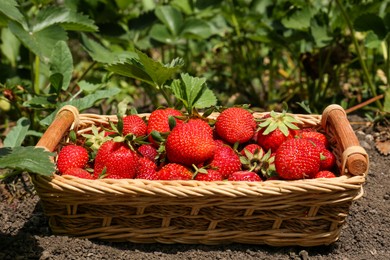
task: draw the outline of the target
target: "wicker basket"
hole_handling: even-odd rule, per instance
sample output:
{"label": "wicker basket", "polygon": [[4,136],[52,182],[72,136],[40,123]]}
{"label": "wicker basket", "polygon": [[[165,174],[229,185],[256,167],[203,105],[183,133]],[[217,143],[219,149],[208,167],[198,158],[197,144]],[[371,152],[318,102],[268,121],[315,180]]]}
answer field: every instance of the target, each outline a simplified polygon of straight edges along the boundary
{"label": "wicker basket", "polygon": [[[288,246],[292,245],[313,246],[330,244],[338,239],[352,202],[363,195],[363,186],[368,168],[368,155],[359,143],[346,117],[344,110],[339,105],[332,105],[325,109],[323,115],[294,115],[304,127],[314,127],[323,129],[329,137],[341,173],[340,177],[328,179],[311,179],[291,181],[276,180],[261,182],[237,182],[223,181],[219,182],[185,181],[152,181],[136,179],[113,179],[87,180],[74,177],[59,176],[47,177],[31,175],[53,233],[58,234],[111,241],[128,241],[136,243],[149,243],[154,242],[167,243],[204,244],[214,245],[234,242],[252,244],[266,244],[274,246]],[[58,151],[69,133],[69,129],[73,129],[79,134],[89,131],[92,124],[97,126],[107,123],[108,118],[115,122],[117,116],[108,116],[89,114],[79,114],[75,107],[67,106],[62,108],[37,145],[52,151]],[[261,117],[262,113],[255,113],[255,117]],[[216,113],[209,117],[217,117]]]}

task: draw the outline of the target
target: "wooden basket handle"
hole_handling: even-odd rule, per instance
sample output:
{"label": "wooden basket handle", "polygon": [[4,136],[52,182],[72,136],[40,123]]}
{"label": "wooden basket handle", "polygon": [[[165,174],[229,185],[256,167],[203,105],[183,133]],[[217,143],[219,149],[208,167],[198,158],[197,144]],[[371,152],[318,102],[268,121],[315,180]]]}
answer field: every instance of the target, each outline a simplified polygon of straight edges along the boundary
{"label": "wooden basket handle", "polygon": [[364,148],[361,147],[358,139],[348,120],[345,110],[341,106],[333,104],[329,106],[323,111],[322,118],[322,126],[325,131],[328,132],[332,131],[335,135],[335,137],[340,144],[343,151],[341,161],[342,165],[341,166],[342,173],[343,175],[346,171],[353,175],[366,175],[368,171],[369,160],[368,155]]}
{"label": "wooden basket handle", "polygon": [[54,151],[66,132],[68,131],[73,123],[77,124],[78,120],[79,113],[76,107],[68,105],[66,105],[59,110],[54,120],[45,132],[41,138],[36,145],[36,147],[42,147],[46,149],[51,152]]}

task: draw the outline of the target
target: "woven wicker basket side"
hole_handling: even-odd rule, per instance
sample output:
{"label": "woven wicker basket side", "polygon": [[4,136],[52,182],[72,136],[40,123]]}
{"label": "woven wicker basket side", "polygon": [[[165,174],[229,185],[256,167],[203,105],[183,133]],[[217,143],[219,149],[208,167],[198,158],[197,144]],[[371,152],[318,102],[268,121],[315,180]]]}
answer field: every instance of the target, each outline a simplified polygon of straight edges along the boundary
{"label": "woven wicker basket side", "polygon": [[[347,161],[350,155],[340,157],[349,146],[356,146],[356,143],[340,142],[338,129],[332,126],[326,126],[325,130],[329,133],[333,148],[337,155],[342,176],[331,179],[318,179],[293,181],[239,182],[164,181],[152,181],[132,179],[116,180],[111,179],[93,180],[86,180],[68,176],[60,176],[46,177],[33,175],[34,185],[42,201],[45,213],[50,219],[49,223],[53,233],[114,241],[128,241],[138,243],[158,242],[163,243],[218,244],[235,242],[254,244],[267,244],[277,246],[299,245],[310,246],[329,244],[337,240],[349,211],[352,202],[362,196],[368,162],[356,175],[352,174]],[[73,116],[77,116],[77,124],[66,121],[69,127],[73,128],[80,134],[90,131],[92,125],[99,126],[106,124],[108,120],[115,121],[116,117],[69,112]],[[300,126],[321,128],[321,121],[325,122],[320,115],[293,115],[302,122]],[[327,116],[326,124],[334,124],[334,112]],[[356,138],[353,132],[347,134],[348,138]],[[359,154],[368,159],[365,153],[361,151],[353,154]],[[346,117],[336,122],[345,124]],[[52,150],[60,149],[61,141]],[[67,135],[65,130],[62,141],[66,141]],[[262,117],[262,113],[256,113],[255,117]],[[59,113],[67,113],[66,108]],[[218,113],[210,115],[215,118]],[[140,116],[148,117],[148,113]]]}

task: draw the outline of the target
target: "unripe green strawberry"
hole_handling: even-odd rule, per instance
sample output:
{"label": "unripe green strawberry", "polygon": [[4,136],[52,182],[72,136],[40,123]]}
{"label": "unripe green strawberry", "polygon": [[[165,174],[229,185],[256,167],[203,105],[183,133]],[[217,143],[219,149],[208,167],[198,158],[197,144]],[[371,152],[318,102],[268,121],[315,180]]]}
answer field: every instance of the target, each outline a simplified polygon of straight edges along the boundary
{"label": "unripe green strawberry", "polygon": [[167,158],[171,162],[182,164],[190,167],[193,164],[198,165],[213,157],[215,149],[215,144],[212,135],[211,127],[206,123],[205,125],[202,120],[198,119],[199,120],[191,120],[185,123],[176,126],[167,137],[165,146]]}
{"label": "unripe green strawberry", "polygon": [[165,165],[157,172],[158,178],[160,180],[191,180],[193,175],[193,173],[186,167],[180,164],[174,163],[169,163]]}
{"label": "unripe green strawberry", "polygon": [[290,139],[281,144],[276,152],[275,159],[275,164],[276,170],[279,175],[282,179],[293,180],[299,179],[310,178],[319,171],[320,167],[320,151],[316,145],[308,139]]}
{"label": "unripe green strawberry", "polygon": [[122,132],[124,136],[130,134],[132,134],[138,137],[143,136],[147,134],[147,125],[142,118],[136,115],[128,115],[124,117],[123,118],[123,128]]}
{"label": "unripe green strawberry", "polygon": [[154,161],[152,161],[149,159],[145,157],[141,157],[139,160],[138,169],[135,178],[140,179],[153,180],[157,180],[158,178],[157,170],[157,166]]}
{"label": "unripe green strawberry", "polygon": [[229,146],[225,144],[221,141],[219,140],[215,140],[216,147],[214,156],[209,164],[211,168],[215,169],[216,170],[221,174],[222,174],[223,179],[226,179],[233,172],[241,170],[241,164],[240,159],[237,153]]}
{"label": "unripe green strawberry", "polygon": [[70,168],[63,174],[61,175],[69,175],[85,179],[95,179],[87,170],[80,168]]}
{"label": "unripe green strawberry", "polygon": [[238,171],[233,173],[228,177],[229,182],[230,181],[248,181],[252,182],[257,181],[261,182],[262,180],[255,172],[249,171]]}
{"label": "unripe green strawberry", "polygon": [[61,173],[65,173],[68,169],[73,168],[85,168],[88,162],[89,158],[88,151],[83,147],[78,145],[70,144],[72,145],[67,145],[62,148],[59,153],[57,159],[57,167],[59,172]]}
{"label": "unripe green strawberry", "polygon": [[123,178],[133,178],[136,174],[138,167],[138,162],[139,158],[136,152],[132,151],[125,143],[117,142],[110,140],[101,145],[99,149],[95,158],[94,175],[100,176],[103,172],[106,178],[120,179]]}
{"label": "unripe green strawberry", "polygon": [[216,119],[215,128],[216,132],[220,138],[226,141],[231,144],[233,144],[237,142],[241,144],[251,140],[254,135],[256,128],[256,123],[254,118],[252,114],[247,110],[243,108],[235,107],[225,109]]}

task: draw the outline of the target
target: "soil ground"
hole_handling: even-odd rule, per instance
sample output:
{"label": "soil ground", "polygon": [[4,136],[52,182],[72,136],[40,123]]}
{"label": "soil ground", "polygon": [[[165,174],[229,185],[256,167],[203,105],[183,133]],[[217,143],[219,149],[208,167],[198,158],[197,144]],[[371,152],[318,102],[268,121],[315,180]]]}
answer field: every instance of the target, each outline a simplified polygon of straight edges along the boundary
{"label": "soil ground", "polygon": [[[375,129],[358,123],[354,124],[355,118],[350,118],[351,123],[362,145],[368,153],[370,158],[370,168],[364,188],[365,195],[353,203],[339,240],[331,245],[314,247],[277,247],[239,244],[232,244],[220,246],[190,245],[183,245],[115,243],[88,240],[64,236],[56,236],[51,233],[41,207],[39,197],[35,194],[27,176],[23,176],[27,186],[32,192],[28,193],[20,180],[14,185],[6,185],[0,183],[0,259],[125,259],[181,259],[294,259],[390,259],[390,156],[381,155],[375,147],[374,141],[378,133]],[[387,125],[385,132],[389,133],[390,129]],[[356,122],[361,121],[358,117]]]}

